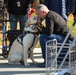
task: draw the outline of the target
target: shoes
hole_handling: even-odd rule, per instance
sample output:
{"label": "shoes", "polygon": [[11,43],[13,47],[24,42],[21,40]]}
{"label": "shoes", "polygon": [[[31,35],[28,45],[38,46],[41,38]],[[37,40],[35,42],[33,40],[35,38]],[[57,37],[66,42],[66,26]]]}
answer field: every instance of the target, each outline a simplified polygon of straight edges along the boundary
{"label": "shoes", "polygon": [[43,63],[39,63],[38,66],[39,67],[46,67],[46,65],[44,61]]}

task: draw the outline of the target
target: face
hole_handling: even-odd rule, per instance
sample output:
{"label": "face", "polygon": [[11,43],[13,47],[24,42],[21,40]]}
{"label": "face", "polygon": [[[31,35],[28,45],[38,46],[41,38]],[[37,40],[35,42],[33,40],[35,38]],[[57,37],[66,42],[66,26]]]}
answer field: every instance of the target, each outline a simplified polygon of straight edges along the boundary
{"label": "face", "polygon": [[26,23],[26,27],[28,27],[29,24],[33,24],[37,23],[37,16],[32,16],[32,17],[28,19]]}
{"label": "face", "polygon": [[39,18],[44,19],[44,12],[43,11],[35,10],[35,13]]}
{"label": "face", "polygon": [[29,24],[33,24],[37,22],[37,16],[32,16],[32,17],[28,19]]}

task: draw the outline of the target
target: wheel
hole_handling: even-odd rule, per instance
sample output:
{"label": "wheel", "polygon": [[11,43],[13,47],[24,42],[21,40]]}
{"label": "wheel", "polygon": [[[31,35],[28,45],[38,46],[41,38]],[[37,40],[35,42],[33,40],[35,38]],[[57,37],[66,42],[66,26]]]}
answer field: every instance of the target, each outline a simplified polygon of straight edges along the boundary
{"label": "wheel", "polygon": [[70,73],[66,73],[63,75],[72,75]]}
{"label": "wheel", "polygon": [[5,59],[6,58],[9,56],[6,54],[2,53],[2,55]]}
{"label": "wheel", "polygon": [[9,57],[8,56],[8,52],[4,47],[2,50],[2,56],[5,58]]}

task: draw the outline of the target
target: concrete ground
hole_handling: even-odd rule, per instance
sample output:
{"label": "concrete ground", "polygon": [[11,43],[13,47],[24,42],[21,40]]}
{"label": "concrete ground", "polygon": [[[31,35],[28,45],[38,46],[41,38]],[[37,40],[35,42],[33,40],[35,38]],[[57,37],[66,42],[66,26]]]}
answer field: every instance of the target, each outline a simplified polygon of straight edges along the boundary
{"label": "concrete ground", "polygon": [[[41,49],[39,48],[35,48],[34,51],[34,57],[36,62],[37,60],[37,64],[33,64],[29,58],[28,61],[30,64],[30,66],[26,67],[23,65],[12,65],[8,64],[7,58],[3,58],[0,54],[0,75],[46,75],[46,68],[40,68],[36,65],[39,63],[43,62],[44,60],[42,58]],[[2,51],[0,48],[0,53],[1,55],[1,51]]]}

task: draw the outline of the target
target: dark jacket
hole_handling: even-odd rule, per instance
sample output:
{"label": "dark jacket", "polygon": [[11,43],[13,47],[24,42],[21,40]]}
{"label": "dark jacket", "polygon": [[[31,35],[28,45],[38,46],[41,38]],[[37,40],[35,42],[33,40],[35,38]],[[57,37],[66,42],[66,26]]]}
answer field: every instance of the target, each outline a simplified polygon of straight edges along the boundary
{"label": "dark jacket", "polygon": [[[23,15],[27,14],[27,11],[28,5],[33,3],[33,0],[5,0],[5,4],[7,4],[7,8],[9,13],[17,15]],[[17,2],[20,1],[20,7],[17,6]]]}
{"label": "dark jacket", "polygon": [[66,2],[66,15],[68,16],[71,12],[71,7],[72,5],[71,0],[65,0]]}
{"label": "dark jacket", "polygon": [[[62,16],[62,0],[44,0],[44,4],[48,7],[48,9],[56,12]],[[71,4],[71,0],[65,0],[66,4],[66,15],[68,16],[70,12],[70,11],[71,7],[70,9]],[[63,18],[64,18],[64,17],[63,16]]]}
{"label": "dark jacket", "polygon": [[75,18],[76,12],[76,0],[72,0],[72,3],[71,10]]}
{"label": "dark jacket", "polygon": [[62,35],[66,36],[69,30],[69,28],[67,24],[66,23],[66,22],[60,15],[53,11],[49,11],[45,19],[46,24],[45,28],[42,28],[42,34],[47,34],[48,35],[55,34]]}

